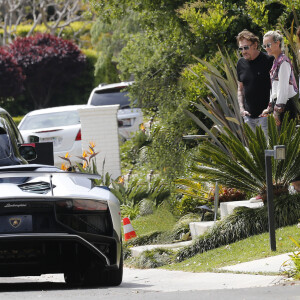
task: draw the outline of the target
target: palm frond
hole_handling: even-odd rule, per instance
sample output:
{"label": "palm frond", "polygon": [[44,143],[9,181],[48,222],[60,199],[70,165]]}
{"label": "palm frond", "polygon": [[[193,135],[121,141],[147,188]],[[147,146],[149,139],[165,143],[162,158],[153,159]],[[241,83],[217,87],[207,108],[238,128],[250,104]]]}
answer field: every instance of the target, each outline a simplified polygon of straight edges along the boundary
{"label": "palm frond", "polygon": [[[190,169],[196,182],[213,182],[218,181],[220,185],[229,186],[246,192],[257,193],[264,193],[266,189],[265,160],[265,150],[269,150],[273,149],[268,143],[261,127],[256,128],[254,133],[246,123],[244,126],[245,138],[249,147],[244,146],[242,142],[227,128],[224,128],[224,133],[220,133],[218,137],[219,142],[226,148],[226,152],[215,143],[213,139],[200,143],[198,151],[194,156],[194,161]],[[278,133],[273,115],[268,117],[268,122],[270,125],[269,140],[271,140],[276,144],[279,142],[286,146],[286,159],[279,161],[273,160],[272,165],[273,185],[279,187],[287,188],[290,181],[300,174],[299,163],[300,165],[300,129],[296,129],[294,120],[287,122],[283,122],[282,131]]]}
{"label": "palm frond", "polygon": [[[210,98],[206,99],[200,99],[202,106],[195,105],[196,107],[216,124],[227,128],[240,140],[246,145],[245,133],[242,125],[243,121],[240,112],[237,96],[237,77],[235,64],[226,52],[226,56],[221,53],[223,66],[220,66],[221,72],[216,67],[204,60],[195,57],[204,67],[203,74],[206,80],[206,85],[215,99],[213,102]],[[209,129],[204,129],[203,126],[201,128],[208,134]],[[223,72],[226,76],[221,76]],[[205,108],[207,112],[204,112]]]}

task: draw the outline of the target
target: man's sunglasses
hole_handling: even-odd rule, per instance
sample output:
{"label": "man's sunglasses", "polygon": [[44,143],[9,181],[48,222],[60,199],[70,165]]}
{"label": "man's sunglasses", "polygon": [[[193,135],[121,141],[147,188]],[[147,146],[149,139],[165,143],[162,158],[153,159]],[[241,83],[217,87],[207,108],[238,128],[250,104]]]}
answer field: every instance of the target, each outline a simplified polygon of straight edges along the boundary
{"label": "man's sunglasses", "polygon": [[241,47],[238,48],[239,51],[244,51],[242,50],[246,51],[244,50],[249,50],[251,45],[253,44],[249,45],[248,45]]}
{"label": "man's sunglasses", "polygon": [[268,44],[263,44],[262,47],[263,49],[270,48],[271,48],[272,43],[266,43]]}

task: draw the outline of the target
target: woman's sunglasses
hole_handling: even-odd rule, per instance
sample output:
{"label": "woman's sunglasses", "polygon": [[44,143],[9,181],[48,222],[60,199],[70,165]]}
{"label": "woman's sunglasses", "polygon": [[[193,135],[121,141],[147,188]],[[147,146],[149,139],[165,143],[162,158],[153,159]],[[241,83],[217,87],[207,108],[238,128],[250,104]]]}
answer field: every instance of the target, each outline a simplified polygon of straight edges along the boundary
{"label": "woman's sunglasses", "polygon": [[268,44],[263,44],[262,47],[263,49],[270,48],[271,48],[272,43],[266,43]]}

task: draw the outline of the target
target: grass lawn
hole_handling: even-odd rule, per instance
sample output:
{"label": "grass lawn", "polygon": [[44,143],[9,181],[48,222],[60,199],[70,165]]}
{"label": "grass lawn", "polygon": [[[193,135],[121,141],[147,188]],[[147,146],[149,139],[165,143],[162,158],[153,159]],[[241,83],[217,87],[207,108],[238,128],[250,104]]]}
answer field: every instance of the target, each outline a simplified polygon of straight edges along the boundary
{"label": "grass lawn", "polygon": [[180,263],[165,266],[161,268],[171,270],[179,270],[191,272],[204,272],[217,271],[214,269],[221,267],[249,261],[281,254],[294,251],[300,251],[287,236],[292,236],[295,240],[300,241],[300,229],[295,225],[287,227],[281,228],[276,230],[276,241],[277,251],[274,252],[270,250],[269,237],[269,233],[266,233],[251,237],[232,244],[215,249],[195,256]]}
{"label": "grass lawn", "polygon": [[171,231],[176,223],[176,219],[170,212],[167,206],[163,206],[155,210],[154,214],[153,214],[146,216],[141,217],[131,221],[132,225],[138,236],[141,235],[147,234],[156,231],[163,231],[161,232]]}

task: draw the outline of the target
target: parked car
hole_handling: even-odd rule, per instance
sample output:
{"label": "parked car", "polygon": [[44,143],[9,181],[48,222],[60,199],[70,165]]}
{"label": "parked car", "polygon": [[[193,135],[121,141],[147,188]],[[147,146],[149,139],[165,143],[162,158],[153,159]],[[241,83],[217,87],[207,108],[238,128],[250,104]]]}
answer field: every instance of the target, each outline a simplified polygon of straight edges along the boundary
{"label": "parked car", "polygon": [[51,273],[63,273],[67,284],[72,286],[101,285],[117,286],[122,282],[123,266],[120,208],[119,201],[107,187],[95,185],[101,179],[99,175],[69,172],[65,172],[53,166],[28,164],[24,157],[28,159],[34,158],[34,147],[20,144],[23,140],[21,135],[8,113],[0,107],[0,273],[0,277],[15,276],[30,276]]}
{"label": "parked car", "polygon": [[58,167],[64,162],[60,157],[60,156],[64,157],[68,152],[72,164],[76,166],[76,162],[80,163],[83,161],[77,157],[82,155],[81,134],[80,116],[77,109],[86,107],[86,105],[71,105],[69,106],[64,106],[35,110],[30,112],[24,116],[18,127],[23,137],[25,142],[29,143],[40,142],[53,142],[54,158],[54,165]]}
{"label": "parked car", "polygon": [[106,187],[96,186],[93,181],[101,176],[82,173],[64,172],[53,166],[27,164],[0,168],[0,276],[35,276],[52,273],[64,273],[66,283],[73,286],[100,285],[116,286],[122,282],[123,266],[121,235],[120,205],[118,200]]}
{"label": "parked car", "polygon": [[141,108],[135,108],[131,107],[130,100],[126,88],[134,82],[119,82],[121,83],[107,84],[101,84],[92,91],[88,100],[88,105],[100,106],[109,105],[119,104],[120,105],[117,116],[119,129],[119,133],[124,140],[130,139],[133,133],[139,130],[140,123],[143,123],[143,116]]}
{"label": "parked car", "polygon": [[23,164],[27,164],[27,162],[36,158],[36,153],[33,147],[27,145],[23,145],[24,143],[22,136],[14,122],[8,112],[2,108],[0,108],[0,166],[18,165]]}

